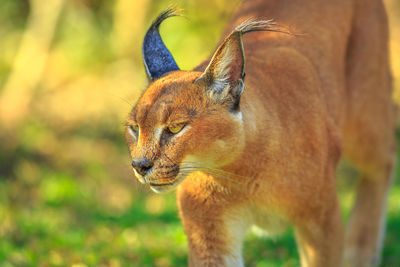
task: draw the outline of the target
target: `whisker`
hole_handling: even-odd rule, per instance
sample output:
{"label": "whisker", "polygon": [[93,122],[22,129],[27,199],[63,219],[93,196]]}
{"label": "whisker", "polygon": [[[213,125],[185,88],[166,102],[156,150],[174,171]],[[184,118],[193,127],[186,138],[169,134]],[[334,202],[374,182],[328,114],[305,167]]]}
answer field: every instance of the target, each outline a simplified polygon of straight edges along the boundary
{"label": "whisker", "polygon": [[160,151],[165,157],[172,165],[177,165],[177,163],[172,160],[165,152],[161,151]]}
{"label": "whisker", "polygon": [[[224,172],[221,171],[217,169],[209,168],[201,166],[189,165],[183,166],[185,165],[181,166],[181,170],[182,168],[193,169],[204,171],[207,171],[215,173],[223,174]],[[228,173],[229,175],[233,175],[234,174]]]}
{"label": "whisker", "polygon": [[[201,185],[198,181],[194,181],[190,179],[185,179],[185,182],[187,182],[197,185]],[[192,173],[193,172],[186,172],[184,171],[179,174],[182,175],[186,178],[188,175]]]}
{"label": "whisker", "polygon": [[113,93],[108,93],[112,96],[118,98],[129,105],[130,106],[132,107],[133,105],[133,103],[132,103],[126,99],[121,96],[118,95]]}
{"label": "whisker", "polygon": [[190,183],[196,185],[202,185],[197,181],[189,180],[185,180],[185,183]]}
{"label": "whisker", "polygon": [[239,181],[232,179],[232,178],[222,174],[215,172],[216,171],[205,170],[201,168],[195,167],[184,167],[180,169],[185,171],[187,170],[194,171],[198,170],[210,174],[219,178],[221,178],[237,183],[239,183]]}
{"label": "whisker", "polygon": [[[203,169],[206,169],[216,171],[227,174],[227,175],[231,175],[239,178],[243,178],[248,179],[248,177],[240,175],[226,171],[219,169],[218,169],[207,167],[197,165],[197,163],[186,162],[181,165],[185,167],[187,167],[183,165],[188,164],[192,164],[197,167],[199,167]],[[190,167],[192,167],[192,165],[187,165]]]}
{"label": "whisker", "polygon": [[234,183],[240,183],[239,181],[235,180],[223,175],[215,173],[212,173],[205,171],[206,173],[210,174],[215,177],[224,179]]}

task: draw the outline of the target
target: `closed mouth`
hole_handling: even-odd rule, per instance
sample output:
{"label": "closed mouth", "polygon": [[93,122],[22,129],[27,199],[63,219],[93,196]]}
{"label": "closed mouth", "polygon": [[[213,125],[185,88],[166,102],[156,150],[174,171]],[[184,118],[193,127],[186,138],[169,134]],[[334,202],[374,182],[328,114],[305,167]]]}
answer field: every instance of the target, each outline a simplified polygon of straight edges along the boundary
{"label": "closed mouth", "polygon": [[168,183],[149,183],[150,186],[157,186],[155,187],[160,186],[164,186],[173,185],[176,180],[173,181]]}

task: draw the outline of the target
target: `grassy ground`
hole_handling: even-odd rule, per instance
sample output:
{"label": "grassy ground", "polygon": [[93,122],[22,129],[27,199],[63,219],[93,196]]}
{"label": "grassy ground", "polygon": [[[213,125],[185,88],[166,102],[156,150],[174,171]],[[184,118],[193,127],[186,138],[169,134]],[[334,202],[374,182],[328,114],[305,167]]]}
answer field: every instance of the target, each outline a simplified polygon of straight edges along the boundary
{"label": "grassy ground", "polygon": [[[178,217],[174,194],[156,195],[137,184],[130,175],[126,164],[120,164],[119,160],[128,156],[121,140],[115,140],[106,148],[102,147],[103,155],[99,154],[96,163],[89,159],[75,166],[72,172],[68,162],[63,166],[65,158],[58,162],[47,161],[46,157],[37,162],[31,160],[38,155],[31,155],[29,151],[19,151],[21,160],[16,162],[7,162],[10,166],[16,164],[13,170],[18,176],[0,177],[0,266],[182,266],[186,265],[187,257],[186,239]],[[246,266],[298,266],[299,262],[292,230],[282,236],[271,239],[253,231],[248,234],[244,247],[244,255]],[[397,180],[390,196],[387,229],[382,266],[400,266],[400,184]],[[353,198],[352,190],[354,179],[350,178],[354,173],[346,167],[340,170],[339,184],[345,219]],[[76,147],[62,156],[69,158]],[[86,149],[90,150],[91,144],[85,149],[81,147],[80,153],[85,154]],[[113,152],[121,157],[109,157]],[[118,173],[110,178],[108,172]],[[0,154],[3,160],[9,154]]]}

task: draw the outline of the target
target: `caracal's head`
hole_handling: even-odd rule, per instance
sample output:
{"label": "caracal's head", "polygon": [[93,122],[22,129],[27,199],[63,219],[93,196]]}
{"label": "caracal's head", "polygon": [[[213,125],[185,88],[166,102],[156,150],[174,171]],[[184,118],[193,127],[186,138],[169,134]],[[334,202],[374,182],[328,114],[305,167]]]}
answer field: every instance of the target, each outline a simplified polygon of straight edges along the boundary
{"label": "caracal's head", "polygon": [[171,9],[162,13],[151,26],[144,39],[143,50],[144,63],[150,83],[129,115],[127,122],[126,138],[132,159],[133,171],[140,182],[148,184],[154,192],[161,192],[169,190],[177,186],[190,173],[200,170],[212,172],[234,161],[242,152],[244,145],[243,119],[240,109],[240,97],[244,89],[244,58],[241,37],[243,33],[268,27],[270,22],[248,22],[238,27],[228,36],[215,53],[208,66],[204,72],[188,71],[180,71],[172,56],[161,40],[158,30],[158,26],[164,19],[176,15],[175,10]]}

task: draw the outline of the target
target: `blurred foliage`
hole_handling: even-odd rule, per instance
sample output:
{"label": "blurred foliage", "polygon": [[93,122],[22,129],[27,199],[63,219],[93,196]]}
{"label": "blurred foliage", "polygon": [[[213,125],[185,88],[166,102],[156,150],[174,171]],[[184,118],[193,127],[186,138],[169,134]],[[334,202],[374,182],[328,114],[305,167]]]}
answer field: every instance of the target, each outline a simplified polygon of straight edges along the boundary
{"label": "blurred foliage", "polygon": [[[130,171],[128,154],[123,139],[123,125],[125,117],[145,86],[145,75],[141,60],[141,43],[145,31],[158,12],[168,6],[170,1],[140,0],[54,0],[45,2],[38,0],[0,0],[0,125],[0,266],[185,266],[187,259],[187,243],[177,213],[174,194],[156,195],[136,183]],[[218,0],[212,1],[176,1],[176,6],[184,8],[187,19],[171,18],[161,29],[163,37],[182,69],[192,69],[213,51],[227,19],[239,1]],[[272,240],[261,235],[255,230],[248,235],[244,249],[245,261],[248,266],[299,266],[293,233],[288,232],[283,236]],[[400,266],[400,187],[398,181],[391,194],[383,266]],[[394,0],[387,0],[392,36],[391,43],[393,72],[396,90],[393,98],[400,102],[400,4]],[[341,198],[346,218],[352,201],[353,171],[345,166],[340,172]]]}

